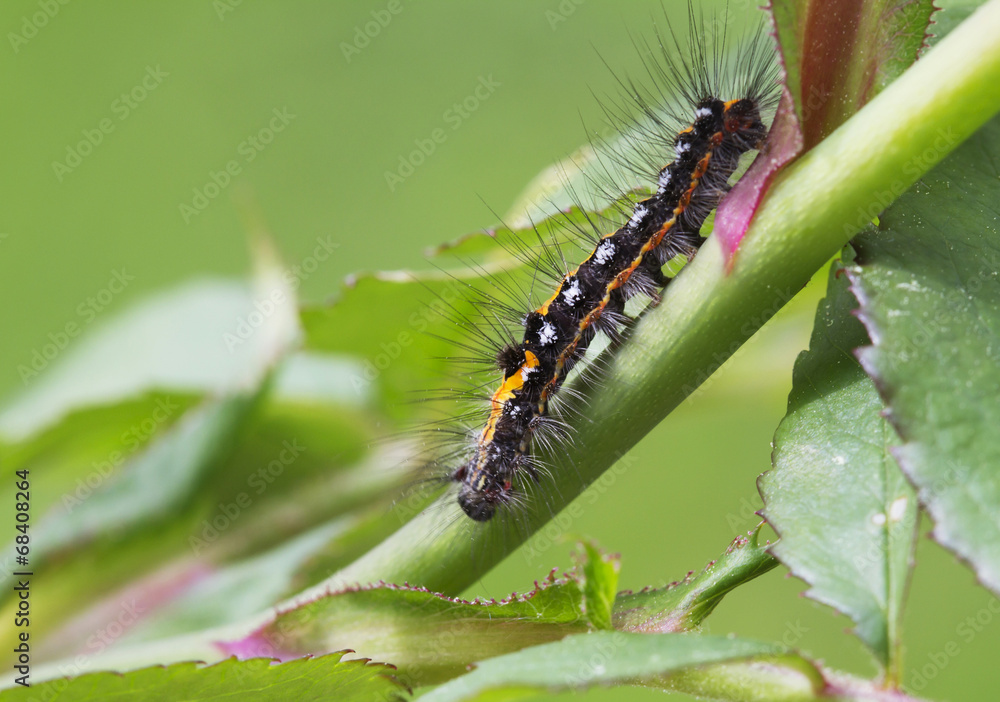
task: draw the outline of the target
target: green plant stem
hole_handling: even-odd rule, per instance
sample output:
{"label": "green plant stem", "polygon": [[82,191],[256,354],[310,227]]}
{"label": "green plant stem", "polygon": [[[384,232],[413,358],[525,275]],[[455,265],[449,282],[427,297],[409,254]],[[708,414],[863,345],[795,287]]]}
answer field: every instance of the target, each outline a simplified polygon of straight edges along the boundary
{"label": "green plant stem", "polygon": [[[863,109],[780,175],[737,251],[729,273],[720,246],[710,237],[697,257],[667,290],[661,305],[645,315],[599,388],[577,388],[589,399],[567,457],[576,469],[560,473],[559,492],[551,495],[549,509],[560,510],[642,438],[808,282],[812,275],[883,209],[1000,110],[1000,0],[990,0]],[[467,520],[458,520],[441,529],[442,506],[432,506],[372,551],[313,590],[373,580],[414,583],[456,595],[501,559],[512,540],[479,537],[486,552],[471,561]],[[532,532],[549,520],[549,512],[536,511],[528,519]]]}

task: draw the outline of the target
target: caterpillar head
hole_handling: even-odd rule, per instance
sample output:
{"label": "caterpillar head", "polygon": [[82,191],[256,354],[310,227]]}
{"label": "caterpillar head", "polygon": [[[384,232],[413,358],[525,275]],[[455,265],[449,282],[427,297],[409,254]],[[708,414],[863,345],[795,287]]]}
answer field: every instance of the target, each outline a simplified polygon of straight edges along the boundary
{"label": "caterpillar head", "polygon": [[514,489],[509,480],[501,481],[482,475],[479,480],[472,483],[464,481],[460,482],[457,501],[467,516],[478,522],[487,522],[492,518],[498,507],[513,501]]}
{"label": "caterpillar head", "polygon": [[747,149],[755,149],[760,147],[767,135],[767,127],[763,122],[757,102],[747,98],[725,102],[724,117],[724,127],[728,137],[733,138]]}

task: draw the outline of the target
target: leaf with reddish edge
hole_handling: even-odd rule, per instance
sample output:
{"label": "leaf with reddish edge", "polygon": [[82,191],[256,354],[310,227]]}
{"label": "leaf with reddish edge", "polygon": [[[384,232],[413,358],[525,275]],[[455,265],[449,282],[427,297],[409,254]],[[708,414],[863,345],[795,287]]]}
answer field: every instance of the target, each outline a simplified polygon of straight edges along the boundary
{"label": "leaf with reddish edge", "polygon": [[585,613],[584,580],[572,572],[558,578],[554,572],[527,594],[515,594],[502,601],[467,601],[434,593],[422,588],[382,583],[342,590],[277,614],[274,619],[245,638],[217,644],[225,654],[243,659],[264,656],[286,660],[350,647],[365,656],[391,661],[411,684],[432,684],[456,676],[476,661],[593,629]]}
{"label": "leaf with reddish edge", "polygon": [[683,581],[663,589],[615,594],[620,561],[616,555],[605,555],[591,542],[581,542],[578,567],[558,578],[554,571],[532,591],[500,601],[463,601],[414,587],[379,584],[343,589],[285,611],[243,639],[217,643],[222,652],[242,659],[264,656],[286,660],[348,647],[372,658],[392,661],[411,684],[430,684],[454,677],[476,662],[572,634],[611,628],[650,633],[687,631],[698,626],[730,590],[777,565],[754,534],[736,539],[721,557],[696,576],[690,573]]}
{"label": "leaf with reddish edge", "polygon": [[787,89],[783,89],[781,99],[767,141],[749,169],[722,202],[717,210],[713,233],[720,241],[726,258],[727,266],[731,268],[736,250],[746,231],[755,212],[772,180],[782,168],[801,152],[803,141],[792,103],[792,99]]}
{"label": "leaf with reddish edge", "polygon": [[646,633],[672,633],[689,631],[700,625],[730,591],[775,567],[778,563],[767,551],[768,544],[759,544],[760,526],[747,536],[737,537],[722,556],[696,575],[692,571],[681,581],[672,583],[665,588],[619,593],[614,606],[614,628],[623,631]]}
{"label": "leaf with reddish edge", "polygon": [[880,0],[876,1],[854,0],[773,0],[771,7],[786,73],[786,84],[794,100],[806,150],[813,147],[856,112],[911,65],[925,45],[930,18],[935,9],[931,0]]}
{"label": "leaf with reddish edge", "polygon": [[618,632],[596,632],[583,636],[574,636],[481,662],[474,670],[421,696],[425,702],[489,702],[563,692],[580,692],[593,687],[632,685],[686,694],[699,699],[726,700],[745,702],[806,702],[814,699],[829,702],[918,702],[901,692],[882,689],[875,683],[822,669],[817,663],[778,645],[732,637],[673,634],[652,635]]}
{"label": "leaf with reddish edge", "polygon": [[873,344],[859,351],[860,361],[877,386],[889,408],[889,418],[905,442],[893,453],[918,491],[919,499],[935,523],[933,537],[971,565],[982,584],[1000,594],[1000,440],[997,432],[1000,416],[997,389],[1000,385],[1000,206],[1000,118],[994,118],[908,191],[880,217],[879,231],[866,233],[856,239],[857,264],[847,269]]}
{"label": "leaf with reddish edge", "polygon": [[927,31],[934,8],[931,0],[865,2],[861,0],[772,0],[771,9],[783,67],[785,88],[766,144],[748,171],[721,204],[716,215],[715,234],[721,241],[728,268],[732,267],[735,254],[754,214],[775,176],[800,153],[813,147],[857,111],[908,67],[926,45]]}

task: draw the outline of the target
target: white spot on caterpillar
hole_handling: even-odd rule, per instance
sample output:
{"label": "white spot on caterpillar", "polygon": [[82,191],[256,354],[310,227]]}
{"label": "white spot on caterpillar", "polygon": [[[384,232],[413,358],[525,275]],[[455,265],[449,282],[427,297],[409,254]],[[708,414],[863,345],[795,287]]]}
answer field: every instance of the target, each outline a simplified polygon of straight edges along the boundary
{"label": "white spot on caterpillar", "polygon": [[712,109],[705,107],[700,107],[695,112],[695,118],[698,119],[710,116],[712,115]]}
{"label": "white spot on caterpillar", "polygon": [[658,193],[662,193],[666,191],[671,181],[671,174],[669,170],[665,169],[659,174],[658,181]]}
{"label": "white spot on caterpillar", "polygon": [[594,257],[596,262],[600,265],[604,265],[612,259],[616,249],[615,244],[609,239],[604,239],[599,245],[596,250]]}
{"label": "white spot on caterpillar", "polygon": [[687,142],[678,142],[675,148],[676,156],[679,158],[684,154],[691,150],[691,144]]}
{"label": "white spot on caterpillar", "polygon": [[573,280],[569,287],[563,291],[562,295],[567,304],[574,306],[581,297],[581,293],[579,281],[580,280],[574,279]]}
{"label": "white spot on caterpillar", "polygon": [[631,218],[628,223],[629,227],[633,228],[637,226],[648,213],[648,209],[641,205],[637,205]]}
{"label": "white spot on caterpillar", "polygon": [[524,366],[521,370],[521,376],[522,382],[528,382],[530,377],[539,369],[536,367]]}
{"label": "white spot on caterpillar", "polygon": [[556,331],[553,325],[547,321],[544,321],[542,327],[539,332],[539,343],[543,346],[549,345],[555,342],[557,336]]}

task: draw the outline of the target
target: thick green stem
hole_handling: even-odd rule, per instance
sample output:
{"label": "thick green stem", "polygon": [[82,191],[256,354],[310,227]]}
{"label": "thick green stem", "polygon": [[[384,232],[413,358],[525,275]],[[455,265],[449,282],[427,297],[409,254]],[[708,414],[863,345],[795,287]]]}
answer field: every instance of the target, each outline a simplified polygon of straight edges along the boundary
{"label": "thick green stem", "polygon": [[[710,237],[696,259],[668,289],[661,305],[647,313],[611,366],[607,380],[598,388],[584,388],[590,402],[577,426],[575,443],[560,460],[576,467],[560,473],[559,492],[549,496],[550,509],[562,509],[657,424],[808,282],[812,275],[875,216],[1000,110],[1000,0],[991,0],[846,123],[782,173],[759,210],[728,271],[720,247]],[[458,594],[502,558],[514,540],[524,540],[525,534],[495,538],[478,534],[477,559],[469,559],[469,520],[458,520],[441,529],[442,506],[423,512],[383,544],[312,591],[370,580],[407,581],[452,594]],[[536,510],[528,521],[532,531],[547,522],[551,513]]]}

